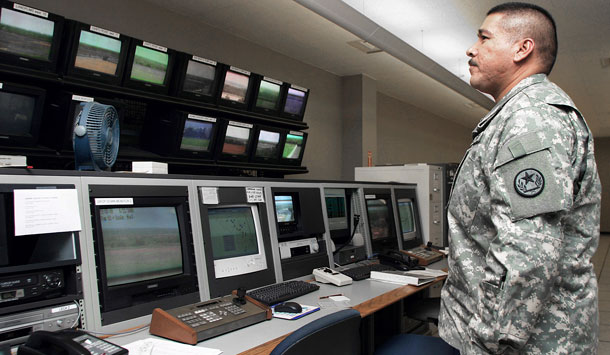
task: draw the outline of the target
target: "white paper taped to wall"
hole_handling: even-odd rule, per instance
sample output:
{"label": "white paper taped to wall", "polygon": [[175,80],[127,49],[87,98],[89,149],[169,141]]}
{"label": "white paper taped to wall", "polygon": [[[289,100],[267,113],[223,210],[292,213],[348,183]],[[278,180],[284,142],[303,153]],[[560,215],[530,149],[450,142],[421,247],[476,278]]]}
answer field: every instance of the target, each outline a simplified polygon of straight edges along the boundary
{"label": "white paper taped to wall", "polygon": [[15,236],[76,231],[81,231],[81,225],[78,198],[76,189],[16,189],[14,192],[14,210]]}

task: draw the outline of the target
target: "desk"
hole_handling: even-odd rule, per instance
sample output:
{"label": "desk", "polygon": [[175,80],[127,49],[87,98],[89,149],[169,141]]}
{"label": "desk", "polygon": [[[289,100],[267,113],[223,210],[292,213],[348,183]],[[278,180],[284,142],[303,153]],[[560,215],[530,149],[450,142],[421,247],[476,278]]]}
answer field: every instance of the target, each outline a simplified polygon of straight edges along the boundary
{"label": "desk", "polygon": [[[323,309],[296,320],[287,320],[275,318],[259,323],[198,343],[197,346],[219,349],[223,351],[223,355],[256,355],[269,354],[272,349],[288,335],[292,332],[312,321],[339,310],[340,309]],[[445,277],[441,277],[430,283],[417,287],[408,285],[404,286],[367,279],[353,282],[352,284],[340,287],[327,284],[320,284],[319,290],[291,300],[302,304],[317,305],[320,296],[341,293],[350,299],[353,307],[359,311],[363,318],[367,317],[384,308],[442,281]],[[121,346],[137,340],[152,336],[147,331],[125,336],[115,336],[108,340]]]}

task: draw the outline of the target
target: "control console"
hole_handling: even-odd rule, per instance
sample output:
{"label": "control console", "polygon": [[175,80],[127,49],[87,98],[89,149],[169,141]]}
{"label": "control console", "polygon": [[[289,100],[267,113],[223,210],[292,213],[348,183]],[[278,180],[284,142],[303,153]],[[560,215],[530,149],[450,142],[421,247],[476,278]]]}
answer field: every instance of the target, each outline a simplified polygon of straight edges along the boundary
{"label": "control console", "polygon": [[313,274],[317,282],[326,283],[331,283],[337,286],[342,286],[347,285],[352,283],[352,278],[341,273],[337,271],[327,267],[321,267],[313,270]]}

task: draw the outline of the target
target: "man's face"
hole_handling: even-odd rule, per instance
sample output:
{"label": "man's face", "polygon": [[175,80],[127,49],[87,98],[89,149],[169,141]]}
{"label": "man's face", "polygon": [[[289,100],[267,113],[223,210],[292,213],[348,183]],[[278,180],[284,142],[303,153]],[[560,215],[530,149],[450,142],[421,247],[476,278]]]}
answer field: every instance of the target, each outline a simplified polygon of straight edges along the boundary
{"label": "man's face", "polygon": [[471,58],[469,61],[469,70],[471,74],[470,82],[471,86],[478,90],[491,95],[498,100],[497,95],[501,93],[509,81],[512,73],[511,69],[513,62],[512,42],[509,35],[501,28],[502,14],[492,14],[487,16],[478,32],[478,41],[465,53]]}

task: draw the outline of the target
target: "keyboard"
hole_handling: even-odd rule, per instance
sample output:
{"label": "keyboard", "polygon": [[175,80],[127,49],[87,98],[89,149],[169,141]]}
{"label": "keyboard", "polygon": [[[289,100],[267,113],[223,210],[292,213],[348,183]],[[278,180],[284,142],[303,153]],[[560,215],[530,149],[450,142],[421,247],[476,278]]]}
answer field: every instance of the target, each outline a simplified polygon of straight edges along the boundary
{"label": "keyboard", "polygon": [[396,269],[388,265],[380,264],[367,264],[369,265],[364,265],[351,268],[343,270],[340,270],[341,273],[351,278],[355,281],[364,280],[362,279],[370,278],[370,271],[383,271],[394,270]]}
{"label": "keyboard", "polygon": [[278,283],[253,290],[247,293],[248,296],[269,306],[295,298],[299,296],[304,295],[319,289],[319,286],[315,284],[303,281],[285,281],[287,282]]}

